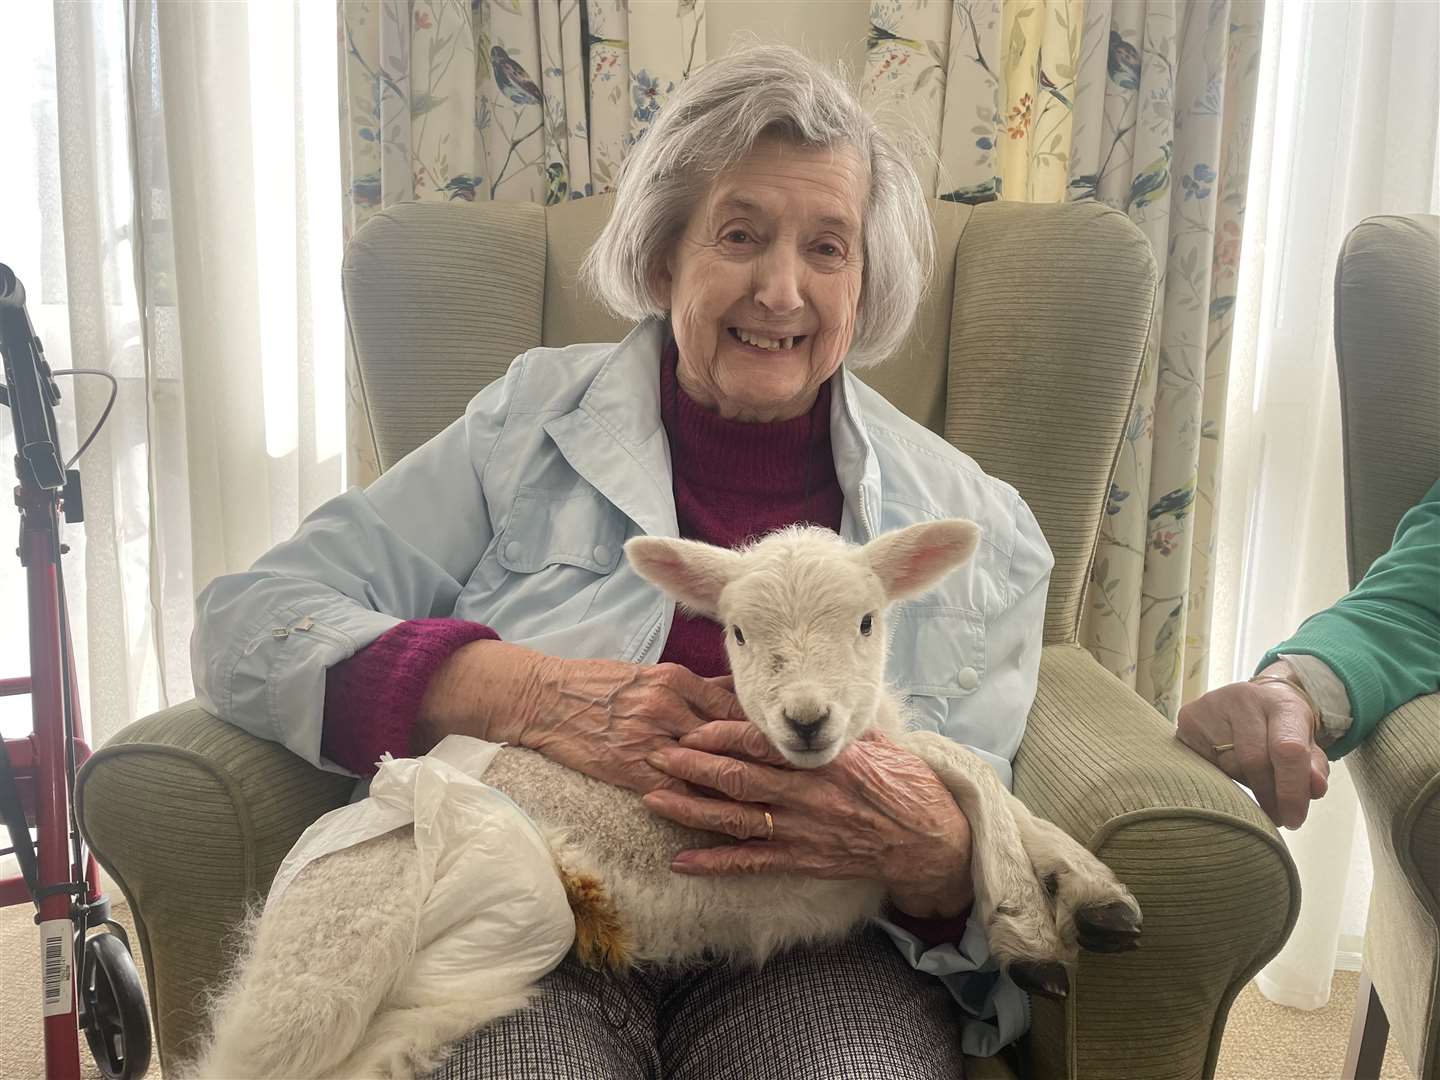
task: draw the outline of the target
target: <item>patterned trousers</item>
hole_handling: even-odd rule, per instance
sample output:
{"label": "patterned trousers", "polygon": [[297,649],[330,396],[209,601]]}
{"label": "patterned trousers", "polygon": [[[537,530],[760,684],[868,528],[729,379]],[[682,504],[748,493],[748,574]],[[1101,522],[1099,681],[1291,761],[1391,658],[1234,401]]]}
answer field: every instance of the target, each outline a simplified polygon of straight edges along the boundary
{"label": "patterned trousers", "polygon": [[758,970],[717,963],[616,975],[591,971],[569,957],[541,982],[543,992],[531,1007],[474,1032],[459,1042],[431,1080],[814,1080],[963,1080],[958,1009],[946,988],[935,978],[912,969],[879,928],[868,928],[843,943],[799,948],[777,955]]}

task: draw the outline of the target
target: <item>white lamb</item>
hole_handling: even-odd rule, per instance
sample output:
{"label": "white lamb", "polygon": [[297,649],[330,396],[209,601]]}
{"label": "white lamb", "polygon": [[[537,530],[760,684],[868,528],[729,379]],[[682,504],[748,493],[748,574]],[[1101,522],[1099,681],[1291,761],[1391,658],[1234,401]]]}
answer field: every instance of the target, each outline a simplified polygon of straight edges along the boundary
{"label": "white lamb", "polygon": [[[788,528],[737,552],[683,540],[636,537],[625,546],[634,569],[682,603],[727,627],[726,647],[743,711],[790,763],[801,769],[825,766],[863,733],[877,728],[927,762],[968,817],[973,831],[974,908],[1000,964],[1026,989],[1063,996],[1078,947],[1107,952],[1135,947],[1142,918],[1133,896],[1096,857],[1054,825],[1033,816],[981,759],[938,733],[906,730],[903,703],[885,684],[887,606],[924,593],[974,553],[980,530],[967,520],[912,525],[857,548],[820,528]],[[248,955],[222,1001],[199,1075],[209,1077],[411,1076],[434,1068],[455,1038],[526,1005],[534,989],[494,972],[451,972],[443,979],[414,961],[419,902],[411,830],[401,829],[309,864],[251,931]],[[685,960],[704,954],[758,963],[789,945],[841,938],[882,908],[883,888],[876,882],[783,876],[692,877],[669,871],[678,850],[729,842],[729,838],[683,829],[653,815],[634,793],[599,782],[524,749],[506,747],[496,755],[483,780],[508,795],[542,827],[575,916],[575,951],[585,964],[614,967]]]}

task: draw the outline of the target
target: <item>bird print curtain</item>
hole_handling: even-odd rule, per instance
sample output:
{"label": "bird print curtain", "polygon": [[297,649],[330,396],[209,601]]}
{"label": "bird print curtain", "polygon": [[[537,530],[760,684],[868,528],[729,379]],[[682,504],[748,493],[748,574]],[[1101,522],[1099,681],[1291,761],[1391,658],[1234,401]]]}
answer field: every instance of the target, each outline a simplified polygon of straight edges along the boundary
{"label": "bird print curtain", "polygon": [[[530,201],[547,204],[610,190],[627,148],[643,135],[669,96],[706,57],[703,0],[337,0],[340,71],[342,179],[345,189],[345,240],[379,207],[413,199]],[[351,356],[347,363],[350,482],[367,484],[380,470],[368,426]]]}
{"label": "bird print curtain", "polygon": [[1152,343],[1114,481],[1091,579],[1081,640],[1101,662],[1171,719],[1184,701],[1205,690],[1219,458],[1259,62],[1264,0],[955,0],[948,4],[874,0],[862,94],[878,115],[903,115],[927,142],[926,179],[936,197],[959,201],[1096,199],[1127,213],[1149,240],[1163,279]]}

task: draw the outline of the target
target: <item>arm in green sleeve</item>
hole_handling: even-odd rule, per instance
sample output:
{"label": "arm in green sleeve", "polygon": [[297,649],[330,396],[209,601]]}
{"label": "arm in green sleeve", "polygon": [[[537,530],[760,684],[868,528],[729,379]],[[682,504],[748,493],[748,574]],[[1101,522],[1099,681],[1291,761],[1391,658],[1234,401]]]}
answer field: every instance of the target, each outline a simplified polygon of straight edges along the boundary
{"label": "arm in green sleeve", "polygon": [[1347,735],[1326,750],[1331,759],[1339,758],[1366,740],[1381,718],[1413,698],[1440,689],[1440,484],[1439,480],[1400,521],[1391,549],[1377,559],[1357,586],[1333,606],[1307,619],[1292,638],[1269,651],[1258,666],[1263,669],[1283,653],[1314,655],[1325,662],[1346,685],[1354,721]]}

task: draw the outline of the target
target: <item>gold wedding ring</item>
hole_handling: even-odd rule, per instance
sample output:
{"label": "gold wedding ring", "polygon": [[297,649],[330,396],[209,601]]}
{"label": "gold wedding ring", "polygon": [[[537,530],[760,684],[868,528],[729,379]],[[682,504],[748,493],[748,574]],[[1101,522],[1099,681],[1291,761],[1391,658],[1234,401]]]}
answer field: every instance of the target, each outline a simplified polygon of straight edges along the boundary
{"label": "gold wedding ring", "polygon": [[1232,741],[1231,743],[1213,744],[1213,749],[1216,754],[1222,753],[1226,751],[1234,750],[1235,745]]}
{"label": "gold wedding ring", "polygon": [[765,838],[767,841],[773,839],[774,831],[774,824],[772,814],[768,811],[763,811],[766,825],[766,834]]}

